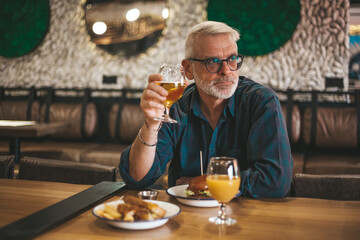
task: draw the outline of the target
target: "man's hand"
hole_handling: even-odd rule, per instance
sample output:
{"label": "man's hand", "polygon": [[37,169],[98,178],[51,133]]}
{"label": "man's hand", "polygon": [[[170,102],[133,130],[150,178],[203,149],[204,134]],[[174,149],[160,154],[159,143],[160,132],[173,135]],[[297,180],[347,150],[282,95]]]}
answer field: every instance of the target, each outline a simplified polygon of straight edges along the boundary
{"label": "man's hand", "polygon": [[160,81],[162,78],[162,76],[158,74],[151,74],[148,79],[148,83],[149,82],[147,86],[143,92],[141,99],[140,106],[144,113],[145,113],[145,117],[147,118],[147,124],[150,126],[155,126],[159,124],[159,121],[157,121],[151,120],[155,117],[159,117],[164,114],[165,108],[165,107],[163,103],[166,99],[166,97],[168,93],[165,89],[155,83],[156,81]]}

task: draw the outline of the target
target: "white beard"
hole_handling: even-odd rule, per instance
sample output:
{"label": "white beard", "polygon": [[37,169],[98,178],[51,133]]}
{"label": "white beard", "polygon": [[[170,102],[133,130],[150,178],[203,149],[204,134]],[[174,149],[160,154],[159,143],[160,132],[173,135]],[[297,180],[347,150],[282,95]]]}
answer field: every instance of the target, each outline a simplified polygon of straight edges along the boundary
{"label": "white beard", "polygon": [[[220,78],[215,80],[211,82],[209,82],[198,77],[198,76],[195,71],[193,74],[194,76],[194,80],[196,84],[197,87],[207,94],[219,99],[227,99],[231,97],[234,93],[237,87],[238,83],[238,79],[230,76]],[[229,81],[233,83],[231,86],[221,86],[215,85],[218,83],[223,81]]]}

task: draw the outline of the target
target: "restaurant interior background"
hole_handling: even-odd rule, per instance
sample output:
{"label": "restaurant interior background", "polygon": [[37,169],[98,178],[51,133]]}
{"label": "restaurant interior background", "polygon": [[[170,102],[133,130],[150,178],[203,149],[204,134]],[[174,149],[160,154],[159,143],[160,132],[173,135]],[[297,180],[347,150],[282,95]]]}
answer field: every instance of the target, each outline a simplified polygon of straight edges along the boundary
{"label": "restaurant interior background", "polygon": [[[310,0],[288,1],[275,0],[271,1],[241,1],[237,3],[230,1],[226,4],[216,0],[194,0],[190,2],[185,0],[151,1],[119,1],[131,8],[141,3],[147,5],[166,4],[169,13],[162,30],[157,29],[156,36],[152,41],[152,46],[137,54],[112,54],[103,47],[98,47],[95,42],[95,38],[89,35],[86,15],[90,16],[91,8],[101,1],[71,0],[67,1],[55,0],[37,0],[19,6],[15,3],[1,9],[1,22],[0,75],[1,85],[5,87],[30,86],[40,87],[49,86],[56,88],[90,88],[97,89],[112,88],[116,89],[127,88],[145,88],[148,74],[157,72],[163,62],[179,63],[184,57],[184,40],[190,28],[196,24],[207,19],[216,20],[223,20],[238,27],[243,34],[238,47],[246,57],[244,65],[240,70],[241,74],[277,89],[310,90],[325,90],[325,77],[343,79],[344,89],[347,90],[349,85],[349,67],[350,59],[360,52],[358,43],[350,44],[349,33],[350,13],[357,15],[356,11],[349,11],[350,5],[354,7],[358,1],[340,0]],[[36,42],[27,49],[19,49],[29,39]],[[105,19],[115,15],[102,13],[98,16]],[[38,29],[38,36],[29,33]],[[129,50],[132,46],[124,45]],[[14,12],[11,6],[19,11]],[[10,54],[10,49],[16,50]]]}
{"label": "restaurant interior background", "polygon": [[[94,179],[88,170],[94,163],[101,165],[100,172],[112,168],[111,176],[118,179],[120,175],[116,172],[122,152],[135,138],[144,122],[144,114],[139,105],[139,96],[147,83],[148,74],[157,72],[163,62],[178,63],[184,58],[184,41],[191,27],[207,19],[223,21],[239,29],[242,36],[238,44],[239,52],[247,57],[239,73],[271,87],[278,93],[290,140],[294,162],[293,174],[317,174],[325,185],[308,184],[311,193],[330,194],[330,199],[359,199],[360,190],[352,187],[333,187],[352,194],[336,193],[336,197],[323,174],[341,175],[341,180],[347,181],[351,174],[360,174],[360,136],[360,91],[346,91],[360,88],[360,43],[358,39],[360,22],[360,0],[245,0],[239,1],[205,0],[62,0],[7,1],[3,0],[0,15],[0,120],[35,120],[34,127],[59,122],[66,126],[66,130],[42,137],[37,136],[21,139],[21,147],[13,148],[10,140],[22,138],[18,135],[14,139],[0,131],[0,154],[13,161],[13,152],[20,161],[20,169],[17,173],[9,168],[9,178],[57,181],[87,184],[93,184]],[[74,177],[78,168],[90,175],[78,181]],[[162,187],[166,188],[166,173],[159,179]],[[59,171],[58,164],[65,167],[65,171]],[[41,171],[40,163],[49,170]]]}

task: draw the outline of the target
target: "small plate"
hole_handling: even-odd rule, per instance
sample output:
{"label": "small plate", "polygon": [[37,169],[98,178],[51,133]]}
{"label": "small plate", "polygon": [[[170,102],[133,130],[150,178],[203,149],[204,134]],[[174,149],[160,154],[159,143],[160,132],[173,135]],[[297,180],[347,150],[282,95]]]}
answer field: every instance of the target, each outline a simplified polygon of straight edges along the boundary
{"label": "small plate", "polygon": [[105,204],[114,206],[116,208],[118,204],[122,204],[125,202],[122,200],[118,200],[116,201],[110,202],[98,205],[92,211],[93,215],[102,220],[115,227],[124,229],[135,230],[139,230],[150,229],[158,227],[163,225],[168,222],[169,219],[176,216],[180,213],[181,209],[176,205],[167,202],[152,200],[145,200],[145,201],[154,203],[166,210],[166,213],[164,217],[159,219],[153,220],[136,220],[132,222],[119,220],[111,220],[95,214],[98,209],[104,209]]}
{"label": "small plate", "polygon": [[[191,198],[187,197],[185,191],[188,186],[188,184],[184,185],[180,185],[172,187],[166,190],[167,194],[174,197],[180,202],[186,205],[197,207],[215,207],[219,206],[219,204],[215,199],[211,198]],[[241,196],[240,195],[240,191],[239,191],[235,197]]]}

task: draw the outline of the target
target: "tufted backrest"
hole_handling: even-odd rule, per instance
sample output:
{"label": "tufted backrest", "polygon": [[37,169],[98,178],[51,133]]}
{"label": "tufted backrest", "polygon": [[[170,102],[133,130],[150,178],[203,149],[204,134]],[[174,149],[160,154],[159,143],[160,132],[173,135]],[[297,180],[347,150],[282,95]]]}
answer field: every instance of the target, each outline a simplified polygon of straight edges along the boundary
{"label": "tufted backrest", "polygon": [[[49,107],[48,116],[48,122],[63,122],[68,123],[68,127],[65,131],[57,133],[52,135],[52,137],[69,138],[74,138],[72,139],[87,137],[91,137],[95,132],[98,120],[97,110],[94,103],[88,103],[85,105],[82,103],[51,103]],[[42,121],[46,121],[47,106],[44,104],[41,108],[41,117]]]}
{"label": "tufted backrest", "polygon": [[140,107],[138,103],[126,103],[122,105],[117,103],[113,104],[109,113],[109,133],[112,138],[115,138],[127,143],[131,143],[135,138],[145,119],[144,114]]}
{"label": "tufted backrest", "polygon": [[316,118],[315,123],[312,127],[312,111],[311,106],[305,109],[303,117],[303,136],[305,144],[314,144],[320,147],[332,147],[336,148],[341,147],[357,147],[357,112],[355,107],[343,107],[339,108],[331,107],[317,107],[316,112]]}
{"label": "tufted backrest", "polygon": [[39,101],[34,101],[30,103],[27,101],[0,101],[0,119],[3,120],[19,120],[24,121],[26,120],[39,121],[40,117],[39,111],[40,109],[40,105]]}
{"label": "tufted backrest", "polygon": [[299,107],[296,105],[292,105],[291,109],[290,110],[290,115],[288,114],[288,110],[287,105],[283,104],[280,106],[286,123],[289,136],[291,143],[296,143],[299,141],[301,132],[301,119]]}

